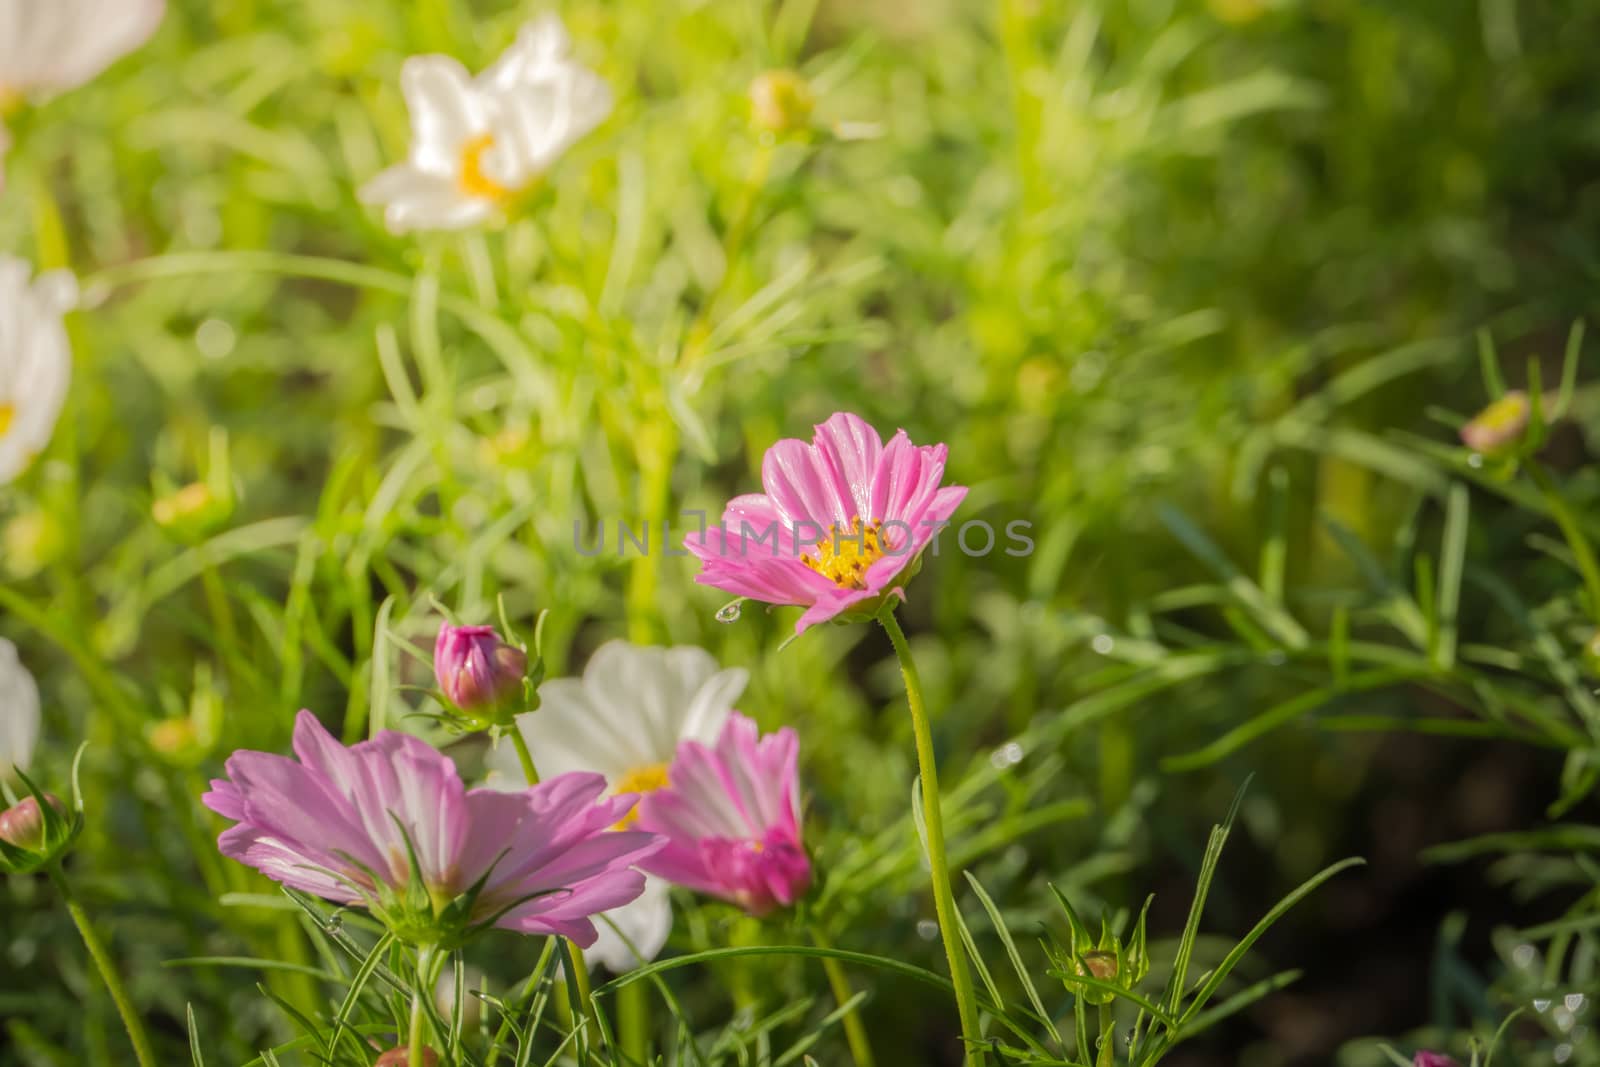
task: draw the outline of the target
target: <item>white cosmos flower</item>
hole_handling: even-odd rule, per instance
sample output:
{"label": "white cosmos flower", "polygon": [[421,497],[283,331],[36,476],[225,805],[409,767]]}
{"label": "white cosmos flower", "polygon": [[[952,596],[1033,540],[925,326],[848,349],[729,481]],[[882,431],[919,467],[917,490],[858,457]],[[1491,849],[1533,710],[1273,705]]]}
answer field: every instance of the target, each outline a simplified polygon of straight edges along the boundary
{"label": "white cosmos flower", "polygon": [[[29,96],[65,91],[86,83],[119,58],[140,46],[152,35],[165,13],[165,0],[0,0],[0,114]],[[0,123],[0,158],[5,154],[10,139]]]}
{"label": "white cosmos flower", "polygon": [[32,676],[19,660],[15,646],[7,640],[0,639],[0,779],[12,777],[16,768],[27,768],[36,744],[40,723],[40,703],[38,689]]}
{"label": "white cosmos flower", "polygon": [[411,117],[412,139],[408,161],[379,173],[360,190],[362,201],[384,206],[386,224],[395,234],[417,229],[459,229],[479,224],[497,215],[504,206],[535,183],[562,153],[593,129],[610,113],[613,98],[605,82],[570,56],[570,41],[558,17],[547,14],[523,27],[515,44],[475,79],[456,60],[439,54],[408,58],[401,71],[401,85]]}
{"label": "white cosmos flower", "polygon": [[[555,679],[539,686],[540,709],[517,717],[517,725],[530,748],[541,777],[580,771],[604,774],[613,792],[647,792],[667,784],[667,771],[682,740],[714,743],[749,679],[743,668],[721,669],[710,653],[695,647],[647,647],[614,640],[601,646],[592,656],[581,679]],[[673,923],[667,884],[650,878],[644,895],[627,905],[604,914],[636,945],[643,959],[653,959],[665,943]],[[614,930],[601,920],[599,942],[585,953],[586,959],[618,972],[637,966],[637,960]],[[500,784],[523,781],[513,746],[502,744],[488,759]]]}
{"label": "white cosmos flower", "polygon": [[71,373],[71,355],[62,315],[76,303],[76,280],[65,271],[48,272],[30,281],[31,267],[21,259],[0,255],[0,486],[14,479],[48,443],[64,402]]}

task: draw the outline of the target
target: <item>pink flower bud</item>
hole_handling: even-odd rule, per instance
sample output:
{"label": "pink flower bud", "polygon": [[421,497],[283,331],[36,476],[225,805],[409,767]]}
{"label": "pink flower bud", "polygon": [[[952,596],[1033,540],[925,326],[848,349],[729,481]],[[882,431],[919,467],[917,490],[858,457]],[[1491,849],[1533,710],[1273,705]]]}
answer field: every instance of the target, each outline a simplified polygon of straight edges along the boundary
{"label": "pink flower bud", "polygon": [[437,682],[448,700],[458,709],[464,712],[489,715],[521,692],[528,667],[527,656],[523,651],[502,641],[492,626],[455,627],[447,623],[441,626],[436,643],[434,664]]}
{"label": "pink flower bud", "polygon": [[1486,407],[1460,431],[1461,441],[1475,452],[1491,455],[1508,449],[1520,440],[1528,427],[1531,415],[1531,404],[1528,394],[1520,390],[1512,390]]}
{"label": "pink flower bud", "polygon": [[1422,1049],[1415,1054],[1412,1067],[1457,1067],[1456,1061],[1443,1054]]}
{"label": "pink flower bud", "polygon": [[[0,812],[0,839],[14,847],[36,853],[46,848],[44,816],[36,799],[30,795],[4,812]],[[61,802],[53,796],[46,796],[50,803],[59,811],[64,810]]]}
{"label": "pink flower bud", "polygon": [[[408,1067],[410,1062],[408,1046],[401,1046],[384,1051],[375,1062],[373,1067]],[[421,1054],[421,1062],[427,1067],[436,1067],[439,1061],[436,1053],[430,1048],[424,1048]]]}

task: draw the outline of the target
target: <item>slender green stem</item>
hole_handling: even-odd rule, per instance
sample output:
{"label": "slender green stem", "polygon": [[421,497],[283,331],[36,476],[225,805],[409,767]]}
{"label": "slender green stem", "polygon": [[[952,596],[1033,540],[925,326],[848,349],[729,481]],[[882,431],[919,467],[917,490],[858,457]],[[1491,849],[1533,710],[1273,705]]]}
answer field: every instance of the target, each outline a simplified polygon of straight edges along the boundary
{"label": "slender green stem", "polygon": [[140,1067],[157,1067],[157,1062],[141,1019],[133,1005],[124,985],[105,946],[94,930],[86,912],[70,890],[64,873],[58,864],[47,868],[50,878],[63,899],[88,951],[109,991],[126,1029]]}
{"label": "slender green stem", "polygon": [[[844,1015],[843,1028],[856,1067],[874,1067],[875,1062],[867,1032],[856,1009],[852,1008]],[[835,999],[842,1008],[854,995],[850,982],[839,960],[831,957],[823,957],[821,961]],[[819,927],[813,926],[810,934],[817,947],[826,951],[832,949],[831,945]]]}
{"label": "slender green stem", "polygon": [[[583,1011],[584,1021],[588,1024],[591,1033],[599,1034],[598,1019],[594,1012],[590,980],[581,947],[572,942],[568,947],[572,965],[572,979]],[[513,723],[510,733],[524,773],[530,785],[537,785],[540,779],[530,750],[520,729]]]}
{"label": "slender green stem", "polygon": [[1526,462],[1526,467],[1542,494],[1551,517],[1555,521],[1572,551],[1587,590],[1591,615],[1600,624],[1600,566],[1597,562],[1594,551],[1552,478],[1537,462],[1530,458]]}
{"label": "slender green stem", "polygon": [[909,646],[890,605],[877,616],[893,645],[900,664],[913,726],[919,768],[924,820],[936,913],[955,991],[968,1062],[973,1067],[983,1065],[982,1036],[975,993],[958,926],[958,920],[946,853],[941,802],[931,728],[919,676]]}
{"label": "slender green stem", "polygon": [[519,727],[513,722],[509,732],[523,771],[530,786],[539,784],[540,779],[530,751]]}
{"label": "slender green stem", "polygon": [[621,1050],[630,1062],[649,1063],[650,1007],[644,983],[633,983],[616,990],[616,1009]]}
{"label": "slender green stem", "polygon": [[1115,1067],[1115,1025],[1112,1005],[1108,1002],[1099,1006],[1099,1050],[1096,1061],[1096,1067]]}

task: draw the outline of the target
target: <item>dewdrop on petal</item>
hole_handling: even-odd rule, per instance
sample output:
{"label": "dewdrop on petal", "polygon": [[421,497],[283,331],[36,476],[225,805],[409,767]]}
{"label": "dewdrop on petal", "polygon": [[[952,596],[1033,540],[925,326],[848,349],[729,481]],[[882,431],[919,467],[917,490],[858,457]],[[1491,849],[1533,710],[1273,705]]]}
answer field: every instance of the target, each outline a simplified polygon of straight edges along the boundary
{"label": "dewdrop on petal", "polygon": [[780,136],[802,132],[808,128],[815,101],[811,88],[804,78],[792,70],[780,69],[764,72],[752,80],[748,92],[750,102],[752,123],[759,130]]}

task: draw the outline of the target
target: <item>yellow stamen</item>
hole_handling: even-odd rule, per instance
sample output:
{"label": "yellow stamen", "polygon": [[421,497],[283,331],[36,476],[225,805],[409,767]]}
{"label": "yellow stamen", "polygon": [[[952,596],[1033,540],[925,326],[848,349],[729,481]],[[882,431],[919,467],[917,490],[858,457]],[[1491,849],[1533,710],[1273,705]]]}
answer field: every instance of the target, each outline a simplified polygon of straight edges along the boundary
{"label": "yellow stamen", "polygon": [[828,578],[842,588],[861,590],[866,588],[866,573],[869,567],[888,552],[881,536],[882,520],[875,520],[864,527],[860,518],[855,518],[848,531],[842,531],[837,524],[831,526],[825,540],[817,546],[817,555],[802,555],[802,561],[810,568]]}
{"label": "yellow stamen", "polygon": [[[670,784],[668,776],[669,766],[664,763],[644,765],[630,770],[617,781],[614,789],[616,793],[646,794],[666,787]],[[614,829],[628,829],[638,820],[637,806],[615,824]]]}
{"label": "yellow stamen", "polygon": [[483,172],[482,157],[496,142],[492,134],[485,133],[470,139],[462,148],[459,183],[462,190],[470,196],[500,202],[512,199],[514,191],[504,187]]}
{"label": "yellow stamen", "polygon": [[0,402],[0,436],[6,435],[15,419],[16,411],[14,404],[7,402]]}

